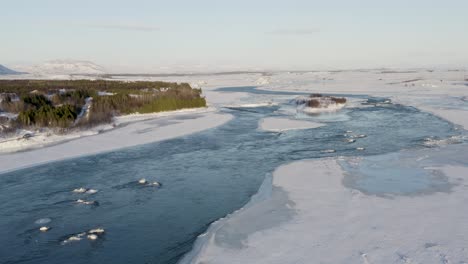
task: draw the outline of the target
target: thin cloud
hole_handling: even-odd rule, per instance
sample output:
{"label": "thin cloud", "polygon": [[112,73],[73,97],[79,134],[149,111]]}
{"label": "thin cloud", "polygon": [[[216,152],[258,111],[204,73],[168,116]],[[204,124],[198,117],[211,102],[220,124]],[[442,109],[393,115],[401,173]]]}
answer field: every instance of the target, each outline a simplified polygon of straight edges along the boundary
{"label": "thin cloud", "polygon": [[280,29],[267,32],[267,34],[272,35],[287,35],[291,36],[310,35],[315,34],[320,32],[320,30],[315,28],[310,28],[312,29]]}
{"label": "thin cloud", "polygon": [[94,24],[92,25],[88,25],[88,27],[100,29],[120,30],[125,31],[133,31],[150,32],[159,31],[160,29],[159,27],[150,25],[144,25],[124,24]]}

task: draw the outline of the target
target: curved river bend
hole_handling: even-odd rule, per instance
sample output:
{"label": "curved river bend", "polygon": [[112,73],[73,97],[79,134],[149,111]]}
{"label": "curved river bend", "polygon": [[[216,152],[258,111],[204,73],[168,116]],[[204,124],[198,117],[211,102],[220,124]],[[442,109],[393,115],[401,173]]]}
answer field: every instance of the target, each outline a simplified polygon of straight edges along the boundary
{"label": "curved river bend", "polygon": [[[279,99],[286,94],[271,92],[266,93],[248,88],[228,88],[232,91],[248,91],[280,102],[279,106],[248,108],[234,108],[222,110],[235,115],[234,119],[223,126],[180,138],[103,154],[62,161],[7,173],[0,176],[0,263],[175,263],[190,250],[196,237],[205,231],[210,223],[243,206],[258,189],[265,177],[280,165],[296,160],[341,155],[370,155],[394,152],[406,148],[421,148],[424,138],[432,136],[444,138],[457,134],[451,124],[434,116],[409,107],[392,104],[360,107],[343,110],[338,114],[318,117],[296,116],[300,118],[326,122],[325,126],[319,128],[275,133],[258,130],[258,123],[262,118],[274,116],[287,116],[292,107],[288,100]],[[71,235],[86,231],[100,226],[107,232],[96,241],[82,240],[64,244],[61,242]],[[163,182],[162,188],[142,187],[135,182],[141,178]],[[344,135],[349,130],[368,136],[352,144],[347,143]],[[404,192],[419,191],[434,183],[422,180],[410,189],[404,187]],[[77,194],[70,191],[82,186],[99,190],[96,194]],[[97,200],[99,204],[92,205],[76,204],[77,199]],[[37,229],[49,220],[50,231],[43,233]],[[400,188],[396,185],[389,191],[398,193]],[[356,146],[365,147],[366,151],[357,151]],[[337,153],[323,153],[328,149],[334,149]]]}

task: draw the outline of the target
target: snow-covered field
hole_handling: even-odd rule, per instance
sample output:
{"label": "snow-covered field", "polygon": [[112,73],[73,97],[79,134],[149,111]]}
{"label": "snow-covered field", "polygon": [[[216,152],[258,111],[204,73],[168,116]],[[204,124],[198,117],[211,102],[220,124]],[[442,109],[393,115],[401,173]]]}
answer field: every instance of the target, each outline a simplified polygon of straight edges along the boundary
{"label": "snow-covered field", "polygon": [[[445,176],[451,187],[449,191],[429,191],[413,196],[396,195],[384,197],[365,194],[355,189],[345,187],[344,181],[353,176],[338,164],[342,158],[295,162],[278,168],[271,179],[267,179],[260,191],[244,208],[212,224],[208,231],[198,239],[193,251],[184,258],[180,263],[425,263],[468,263],[468,213],[462,209],[468,200],[468,164],[466,160],[468,149],[466,145],[449,145],[406,153],[415,164],[421,164],[421,170],[434,170]],[[395,103],[400,103],[416,107],[424,111],[428,111],[457,125],[462,129],[468,128],[468,105],[464,99],[468,93],[467,81],[463,71],[420,71],[408,73],[350,72],[324,73],[285,73],[272,76],[267,84],[260,89],[286,91],[301,91],[338,94],[362,94],[388,97]],[[359,165],[359,159],[347,158]]]}
{"label": "snow-covered field", "polygon": [[[199,237],[192,252],[185,257],[183,263],[468,263],[468,211],[464,209],[468,199],[468,175],[467,158],[468,148],[466,144],[436,146],[423,151],[409,150],[405,155],[423,170],[436,170],[451,184],[447,190],[433,190],[410,196],[401,195],[379,196],[365,194],[345,184],[353,175],[340,165],[342,161],[359,163],[366,158],[353,157],[294,162],[277,168],[271,179],[267,179],[256,197],[242,209],[212,224],[207,233]],[[388,97],[394,103],[400,103],[430,112],[455,124],[460,130],[468,128],[468,76],[464,70],[433,70],[418,69],[409,71],[370,70],[321,72],[284,72],[268,74],[268,79],[260,74],[235,74],[229,75],[144,77],[145,80],[177,81],[200,84],[211,106],[217,109],[228,106],[264,103],[272,99],[260,94],[235,93],[215,91],[217,87],[263,85],[258,89],[346,95],[353,94]],[[85,137],[54,146],[0,156],[0,172],[46,162],[162,140],[183,135],[219,125],[229,120],[230,116],[215,111],[193,114],[193,119],[179,119],[175,116],[159,117],[137,121],[141,117],[131,117],[135,122],[97,135]],[[295,122],[295,120],[271,119],[261,121],[260,128],[276,131],[315,125]],[[293,95],[283,98],[294,99]]]}

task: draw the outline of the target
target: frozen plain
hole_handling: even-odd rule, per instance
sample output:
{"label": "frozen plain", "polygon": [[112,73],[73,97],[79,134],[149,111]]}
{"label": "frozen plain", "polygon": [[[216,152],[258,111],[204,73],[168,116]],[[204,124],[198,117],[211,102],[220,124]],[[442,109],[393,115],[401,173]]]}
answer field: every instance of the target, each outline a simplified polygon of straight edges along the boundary
{"label": "frozen plain", "polygon": [[[408,150],[404,155],[420,164],[420,169],[436,170],[443,174],[452,185],[449,191],[436,191],[409,196],[399,195],[385,196],[370,195],[345,186],[345,179],[352,176],[341,166],[341,162],[353,162],[358,165],[364,158],[336,158],[296,162],[284,165],[276,170],[271,180],[267,180],[256,198],[244,208],[212,224],[207,233],[199,238],[192,252],[183,259],[181,263],[468,263],[468,257],[468,213],[463,209],[468,197],[466,193],[467,159],[468,147],[464,144],[441,146],[427,149],[423,152]],[[385,72],[379,70],[359,71],[280,73],[272,74],[266,78],[256,74],[244,74],[224,76],[184,76],[157,78],[169,81],[186,81],[194,84],[203,83],[203,89],[212,107],[220,108],[226,105],[241,105],[247,103],[263,103],[266,99],[259,95],[220,93],[214,88],[229,86],[256,86],[261,77],[262,90],[316,92],[335,94],[361,94],[388,97],[394,102],[412,106],[430,112],[455,124],[462,130],[468,128],[467,83],[464,72],[443,70],[430,71],[420,70]],[[11,155],[0,156],[1,169],[11,170],[26,166],[23,160],[36,164],[76,155],[76,149],[63,147],[71,143],[78,144],[97,136],[89,136],[58,145]],[[229,120],[227,116],[215,112],[205,120],[211,125],[205,125],[193,130],[186,130],[183,134],[198,131],[221,124]],[[111,144],[112,148],[102,149],[100,140],[77,154],[82,155],[124,147],[116,143]],[[174,131],[181,131],[177,124],[168,124],[163,127],[174,137]],[[139,141],[137,136],[128,142],[140,144],[158,140],[154,137]],[[285,129],[279,122],[277,127],[270,124],[269,129],[280,130]],[[189,127],[193,126],[185,119],[179,122]],[[124,128],[117,128],[114,133],[124,133]],[[55,149],[61,154],[51,155]],[[154,131],[163,130],[154,126]],[[272,217],[280,220],[272,222]],[[251,219],[256,219],[254,227]]]}

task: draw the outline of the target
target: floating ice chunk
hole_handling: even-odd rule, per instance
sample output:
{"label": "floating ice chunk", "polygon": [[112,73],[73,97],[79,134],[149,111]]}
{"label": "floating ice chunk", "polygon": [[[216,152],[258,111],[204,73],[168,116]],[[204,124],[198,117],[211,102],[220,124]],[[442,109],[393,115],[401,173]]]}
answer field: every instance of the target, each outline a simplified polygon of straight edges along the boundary
{"label": "floating ice chunk", "polygon": [[96,229],[92,229],[87,232],[90,234],[102,234],[106,231],[104,229],[100,228],[94,228]]}
{"label": "floating ice chunk", "polygon": [[66,244],[66,243],[74,241],[78,241],[82,240],[85,236],[90,240],[96,240],[100,237],[98,236],[104,233],[104,229],[100,228],[94,228],[96,229],[92,229],[87,232],[84,232],[77,234],[71,236],[62,242],[62,244]]}
{"label": "floating ice chunk", "polygon": [[82,188],[77,188],[72,191],[75,193],[84,193],[88,190],[86,188],[80,187]]}
{"label": "floating ice chunk", "polygon": [[89,189],[85,192],[88,194],[94,194],[98,192],[98,190],[93,189]]}
{"label": "floating ice chunk", "polygon": [[79,193],[94,194],[98,192],[98,190],[94,189],[89,189],[81,187],[81,188],[74,189],[73,192],[75,193]]}
{"label": "floating ice chunk", "polygon": [[347,139],[348,144],[349,143],[353,143],[357,141],[354,139]]}
{"label": "floating ice chunk", "polygon": [[146,186],[160,187],[161,185],[162,184],[156,181],[152,182],[150,182],[144,178],[143,178],[139,180],[138,183],[139,184]]}
{"label": "floating ice chunk", "polygon": [[98,238],[98,236],[94,234],[90,234],[86,237],[90,240],[97,240]]}
{"label": "floating ice chunk", "polygon": [[88,205],[93,205],[98,203],[95,201],[88,201],[81,199],[76,200],[77,203]]}
{"label": "floating ice chunk", "polygon": [[353,132],[354,131],[348,130],[345,132],[349,134]]}
{"label": "floating ice chunk", "polygon": [[333,149],[328,149],[326,150],[322,150],[321,153],[334,153],[337,151]]}
{"label": "floating ice chunk", "polygon": [[95,240],[98,239],[98,235],[100,235],[104,234],[105,230],[102,228],[94,228],[96,229],[92,229],[88,231],[88,235],[87,238],[91,240]]}
{"label": "floating ice chunk", "polygon": [[159,187],[162,185],[158,182],[156,181],[151,184],[154,186]]}
{"label": "floating ice chunk", "polygon": [[361,151],[365,150],[365,148],[363,147],[357,147],[356,150]]}
{"label": "floating ice chunk", "polygon": [[72,236],[65,241],[78,241],[82,239],[81,237],[77,236]]}
{"label": "floating ice chunk", "polygon": [[51,227],[44,226],[43,226],[38,229],[42,232],[46,232],[51,229],[49,228]]}
{"label": "floating ice chunk", "polygon": [[140,184],[147,184],[147,180],[144,178],[141,179],[137,182]]}
{"label": "floating ice chunk", "polygon": [[82,239],[84,235],[85,237],[86,233],[82,232],[84,233],[81,233],[74,235],[71,236],[62,242],[64,244],[71,242],[83,240]]}
{"label": "floating ice chunk", "polygon": [[356,138],[363,138],[367,137],[367,135],[361,134],[359,135],[357,135]]}

